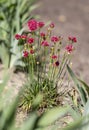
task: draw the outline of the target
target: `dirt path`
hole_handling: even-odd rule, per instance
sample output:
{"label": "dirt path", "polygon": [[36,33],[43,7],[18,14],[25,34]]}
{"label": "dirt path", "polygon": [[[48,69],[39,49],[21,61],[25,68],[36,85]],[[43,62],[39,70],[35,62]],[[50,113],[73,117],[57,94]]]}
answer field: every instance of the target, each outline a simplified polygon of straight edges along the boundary
{"label": "dirt path", "polygon": [[89,0],[38,0],[42,3],[41,4],[40,8],[36,9],[34,13],[35,14],[40,15],[42,20],[46,21],[45,22],[50,20],[54,22],[56,24],[55,31],[56,34],[66,36],[73,35],[77,37],[78,41],[77,49],[73,59],[73,67],[76,73],[83,79],[88,83],[89,83]]}

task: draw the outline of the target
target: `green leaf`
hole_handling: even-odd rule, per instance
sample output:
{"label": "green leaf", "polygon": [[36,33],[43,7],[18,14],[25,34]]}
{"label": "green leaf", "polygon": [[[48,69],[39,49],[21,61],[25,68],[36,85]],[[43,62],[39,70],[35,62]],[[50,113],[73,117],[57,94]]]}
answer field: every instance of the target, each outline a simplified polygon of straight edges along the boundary
{"label": "green leaf", "polygon": [[57,107],[55,108],[54,108],[49,111],[48,111],[42,115],[38,122],[38,127],[44,127],[49,125],[55,122],[57,119],[62,117],[68,112],[69,108],[70,107]]}
{"label": "green leaf", "polygon": [[80,128],[82,124],[83,118],[79,118],[75,123],[75,121],[69,124],[69,125],[62,129],[63,130],[82,130],[78,128]]}
{"label": "green leaf", "polygon": [[[5,68],[8,68],[9,58],[8,51],[4,44],[3,43],[0,47],[0,57],[3,63]],[[3,53],[2,54],[2,52],[3,52]]]}
{"label": "green leaf", "polygon": [[79,119],[80,116],[81,118],[81,114],[78,112],[80,111],[78,111],[75,109],[74,109],[71,107],[69,112],[74,120]]}
{"label": "green leaf", "polygon": [[84,108],[84,111],[83,115],[86,116],[84,115],[89,115],[89,98]]}
{"label": "green leaf", "polygon": [[8,77],[9,73],[7,72],[6,71],[3,82],[0,84],[0,97],[4,89],[5,88],[8,81],[9,79],[9,75]]}
{"label": "green leaf", "polygon": [[41,94],[39,94],[35,97],[37,98],[33,101],[32,108],[34,110],[37,108],[42,101],[43,97]]}
{"label": "green leaf", "polygon": [[87,96],[85,91],[80,84],[79,80],[78,79],[73,72],[69,66],[67,64],[67,69],[71,77],[74,82],[79,93],[82,101],[83,105],[85,105],[87,101]]}
{"label": "green leaf", "polygon": [[6,109],[3,110],[2,117],[0,119],[0,130],[7,130],[12,128],[13,126],[14,128],[14,124],[15,118],[16,110],[18,102],[18,97],[17,97],[12,101],[14,102],[9,103]]}
{"label": "green leaf", "polygon": [[39,4],[34,4],[36,5],[32,5],[29,9],[30,12],[34,10],[40,6]]}
{"label": "green leaf", "polygon": [[88,94],[89,97],[89,85],[88,85],[83,81],[79,79],[80,82],[82,86],[86,91]]}
{"label": "green leaf", "polygon": [[[12,54],[11,56],[10,63],[10,68],[14,67],[13,66],[19,65],[23,64],[21,65],[24,66],[23,62],[21,62],[22,55],[21,52],[21,47],[18,46],[18,40],[13,40],[12,44],[11,45],[11,50],[10,50]],[[23,29],[25,28],[21,29],[22,30],[18,33],[21,34],[23,34],[21,33],[25,30]],[[20,64],[19,64],[19,63],[20,63]]]}
{"label": "green leaf", "polygon": [[35,125],[38,117],[35,112],[30,115],[30,118],[27,119],[23,124],[19,130],[34,130],[35,129]]}
{"label": "green leaf", "polygon": [[85,118],[83,122],[83,124],[86,124],[84,128],[82,129],[85,130],[89,130],[89,98],[84,108],[84,111],[83,115]]}

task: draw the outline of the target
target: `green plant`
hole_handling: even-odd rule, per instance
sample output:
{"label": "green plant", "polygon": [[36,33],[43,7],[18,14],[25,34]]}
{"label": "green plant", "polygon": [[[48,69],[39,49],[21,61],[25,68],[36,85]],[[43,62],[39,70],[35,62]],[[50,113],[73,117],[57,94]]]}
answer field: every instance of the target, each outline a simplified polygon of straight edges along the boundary
{"label": "green plant", "polygon": [[[67,124],[69,125],[67,126],[63,129],[61,130],[89,130],[89,98],[86,104],[86,106],[85,104],[83,109],[84,109],[83,115],[79,116],[77,115],[78,113],[79,112],[75,112],[77,116],[76,117],[78,118],[74,118],[76,119],[71,123]],[[72,112],[71,115],[73,114]]]}
{"label": "green plant", "polygon": [[48,129],[48,126],[51,126],[52,129],[52,125],[56,127],[54,124],[54,122],[60,118],[61,118],[69,111],[69,107],[59,107],[51,108],[53,109],[46,111],[48,112],[45,112],[41,115],[38,114],[36,110],[40,103],[41,103],[42,99],[43,96],[41,94],[37,95],[37,96],[32,105],[32,111],[33,112],[29,113],[28,117],[23,123],[20,127],[16,127],[16,122],[15,118],[17,109],[18,107],[19,95],[20,94],[23,92],[21,90],[20,93],[18,93],[18,95],[13,95],[13,89],[9,88],[11,89],[6,90],[5,88],[7,84],[8,78],[8,76],[6,76],[5,79],[1,85],[0,83],[0,89],[1,87],[0,92],[0,130],[36,130],[34,129],[41,130]]}
{"label": "green plant", "polygon": [[[75,89],[77,89],[78,93],[80,97],[81,101],[77,101],[77,105],[78,104],[75,108],[74,106],[75,106],[74,104],[72,109],[71,107],[70,113],[71,115],[74,119],[75,120],[67,125],[69,126],[67,126],[63,129],[61,130],[89,130],[89,109],[88,111],[89,105],[89,87],[85,82],[81,80],[77,77],[75,75],[69,66],[67,64],[67,68],[69,73],[71,77],[74,82],[75,86],[76,84]],[[82,111],[80,114],[81,109]]]}
{"label": "green plant", "polygon": [[76,77],[71,68],[67,65],[67,68],[69,73],[71,77],[74,82],[76,88],[80,96],[82,103],[83,107],[85,105],[88,100],[89,96],[89,85],[88,85],[83,81],[81,80],[77,77]]}
{"label": "green plant", "polygon": [[23,95],[21,95],[20,107],[21,106],[25,106],[26,109],[32,109],[32,105],[33,101],[38,93],[42,93],[43,95],[43,100],[39,107],[38,108],[42,110],[43,110],[49,107],[56,106],[58,102],[59,103],[60,103],[58,99],[57,89],[56,91],[55,87],[53,87],[53,83],[48,82],[50,81],[47,82],[47,80],[42,83],[39,83],[39,86],[37,86],[38,82],[36,81],[33,82],[35,83],[31,83],[31,88],[29,85],[30,83],[29,82],[24,85],[25,90],[24,91]]}
{"label": "green plant", "polygon": [[15,37],[18,41],[19,39],[19,45],[21,40],[23,44],[22,52],[21,50],[20,54],[21,52],[23,56],[23,60],[25,61],[26,67],[24,68],[25,70],[27,80],[26,85],[23,86],[26,88],[23,98],[23,103],[21,104],[27,104],[27,106],[31,107],[31,105],[35,97],[38,93],[43,93],[44,97],[44,101],[42,106],[46,107],[51,107],[55,105],[60,104],[59,97],[59,96],[62,97],[66,94],[65,88],[62,92],[61,90],[58,94],[58,89],[62,88],[63,86],[63,82],[66,77],[66,64],[70,64],[72,53],[74,49],[74,43],[77,42],[76,38],[74,37],[68,37],[67,44],[64,49],[62,45],[63,38],[60,36],[53,36],[53,32],[54,24],[52,23],[47,26],[47,31],[45,34],[42,30],[45,25],[45,23],[43,22],[38,22],[34,19],[32,19],[27,22],[28,30],[24,34],[20,35],[21,34],[16,34]]}
{"label": "green plant", "polygon": [[18,40],[17,42],[14,38],[15,33],[19,32],[21,35],[24,31],[24,26],[27,20],[32,18],[31,13],[31,11],[38,7],[38,5],[37,4],[33,5],[34,2],[36,2],[36,0],[29,0],[31,1],[27,0],[0,0],[0,58],[5,65],[6,68],[12,68],[16,66],[24,66],[24,64],[22,60],[22,56],[20,52],[19,53],[21,46],[18,46]]}
{"label": "green plant", "polygon": [[[29,114],[28,117],[23,123],[20,127],[16,127],[16,122],[15,118],[17,107],[18,109],[19,95],[24,91],[20,91],[17,96],[15,95],[13,95],[13,87],[11,90],[11,88],[7,90],[5,87],[7,86],[8,76],[8,72],[3,81],[4,82],[0,84],[0,130],[36,130],[34,129],[40,130],[44,130],[48,129],[49,126],[51,128],[49,129],[60,130],[88,130],[89,128],[89,108],[89,98],[84,106],[84,108],[83,115],[80,115],[79,112],[75,111],[72,107],[68,106],[62,107],[56,107],[52,108],[44,113],[39,115],[36,111],[43,99],[43,96],[40,94],[37,95],[35,100],[33,101],[32,106],[32,110]],[[67,123],[67,124],[63,129],[63,126],[60,127],[61,123],[61,119],[63,119],[63,122],[68,122],[68,117],[65,121],[64,117],[69,113],[73,119],[74,120],[70,122],[72,123]],[[59,122],[57,123],[59,124],[55,124],[55,121]],[[8,102],[8,106],[7,104]]]}

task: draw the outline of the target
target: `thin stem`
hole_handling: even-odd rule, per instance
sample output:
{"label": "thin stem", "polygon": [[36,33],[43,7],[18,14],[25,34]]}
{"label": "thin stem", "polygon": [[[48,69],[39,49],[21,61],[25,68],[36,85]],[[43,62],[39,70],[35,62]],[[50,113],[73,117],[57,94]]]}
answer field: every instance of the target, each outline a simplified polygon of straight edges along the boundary
{"label": "thin stem", "polygon": [[57,79],[61,70],[65,60],[66,56],[66,51],[63,56],[63,58],[61,64],[59,68],[58,75],[57,73],[56,79]]}

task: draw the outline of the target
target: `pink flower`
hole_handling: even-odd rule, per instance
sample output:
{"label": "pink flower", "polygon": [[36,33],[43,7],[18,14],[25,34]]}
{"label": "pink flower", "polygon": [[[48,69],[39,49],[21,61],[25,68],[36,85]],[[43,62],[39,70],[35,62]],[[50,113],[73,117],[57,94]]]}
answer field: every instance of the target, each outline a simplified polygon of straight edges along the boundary
{"label": "pink flower", "polygon": [[28,38],[27,42],[29,43],[27,44],[32,44],[34,42],[34,38]]}
{"label": "pink flower", "polygon": [[38,27],[41,28],[45,25],[44,22],[38,22]]}
{"label": "pink flower", "polygon": [[23,51],[23,56],[24,58],[28,57],[29,54],[28,51]]}
{"label": "pink flower", "polygon": [[30,31],[34,31],[37,30],[37,21],[34,19],[32,19],[28,21],[28,27]]}
{"label": "pink flower", "polygon": [[40,35],[41,37],[45,37],[45,33],[41,32]]}
{"label": "pink flower", "polygon": [[42,41],[41,45],[44,46],[49,46],[49,43],[48,42],[44,40],[45,41]]}
{"label": "pink flower", "polygon": [[34,50],[32,48],[30,51],[30,54],[34,54]]}
{"label": "pink flower", "polygon": [[57,55],[52,55],[52,59],[57,59]]}
{"label": "pink flower", "polygon": [[26,39],[28,37],[25,35],[21,35],[21,37],[22,39]]}
{"label": "pink flower", "polygon": [[15,39],[19,40],[21,37],[21,35],[17,34],[15,35]]}
{"label": "pink flower", "polygon": [[52,42],[58,42],[59,40],[60,39],[56,36],[52,36],[51,39]]}
{"label": "pink flower", "polygon": [[69,41],[76,42],[77,42],[77,41],[76,37],[69,36],[69,38],[68,36]]}
{"label": "pink flower", "polygon": [[54,28],[55,27],[54,23],[51,23],[50,26],[50,28]]}
{"label": "pink flower", "polygon": [[70,53],[73,51],[73,45],[69,44],[71,45],[67,45],[65,49]]}
{"label": "pink flower", "polygon": [[78,42],[77,41],[76,37],[73,37],[72,41],[74,42]]}

